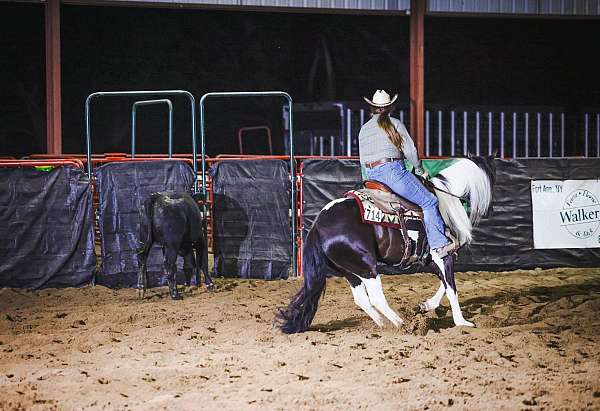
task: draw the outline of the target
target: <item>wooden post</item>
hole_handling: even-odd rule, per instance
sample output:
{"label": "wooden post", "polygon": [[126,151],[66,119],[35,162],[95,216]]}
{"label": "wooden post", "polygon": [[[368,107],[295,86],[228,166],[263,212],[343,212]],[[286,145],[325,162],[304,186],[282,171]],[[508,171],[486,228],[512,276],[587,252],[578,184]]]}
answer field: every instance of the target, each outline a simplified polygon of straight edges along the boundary
{"label": "wooden post", "polygon": [[60,50],[60,0],[47,0],[45,8],[45,28],[46,72],[46,108],[47,154],[62,154],[61,106],[61,73]]}
{"label": "wooden post", "polygon": [[424,19],[426,4],[426,0],[411,0],[410,21],[410,121],[410,128],[411,136],[415,143],[420,159],[425,155],[425,129],[424,116],[425,112],[424,97]]}

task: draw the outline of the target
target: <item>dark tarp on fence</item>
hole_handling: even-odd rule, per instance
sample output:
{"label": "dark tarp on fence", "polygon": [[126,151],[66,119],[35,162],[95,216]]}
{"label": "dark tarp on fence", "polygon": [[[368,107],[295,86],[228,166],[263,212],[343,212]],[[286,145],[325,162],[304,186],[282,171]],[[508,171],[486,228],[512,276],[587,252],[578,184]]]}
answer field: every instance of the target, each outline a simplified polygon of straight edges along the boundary
{"label": "dark tarp on fence", "polygon": [[[504,160],[496,159],[496,180],[493,197],[493,212],[489,218],[484,218],[474,230],[472,245],[460,251],[457,263],[457,269],[462,270],[474,269],[479,270],[503,270],[523,268],[569,266],[576,267],[600,265],[600,248],[576,249],[559,249],[537,250],[533,248],[533,227],[530,183],[532,179],[600,179],[600,159],[540,159]],[[308,232],[321,208],[333,199],[341,197],[344,192],[360,183],[360,168],[357,160],[332,160],[305,160],[303,167],[303,237]],[[382,265],[379,271],[390,273],[397,270]]]}
{"label": "dark tarp on fence", "polygon": [[213,214],[215,269],[215,275],[268,279],[287,278],[291,263],[292,238],[290,216],[290,192],[291,186],[287,162],[280,160],[243,160],[241,161],[225,161],[218,163],[212,168],[214,201]]}
{"label": "dark tarp on fence", "polygon": [[343,159],[329,159],[325,160],[315,159],[308,159],[303,161],[302,166],[302,188],[303,192],[302,217],[303,230],[302,235],[305,238],[316,217],[322,208],[329,202],[334,199],[343,197],[344,193],[350,190],[359,188],[362,179],[361,174],[360,164],[358,160]]}
{"label": "dark tarp on fence", "polygon": [[[102,265],[96,283],[111,287],[134,287],[137,283],[138,260],[136,251],[140,248],[140,208],[147,197],[156,192],[163,191],[190,192],[195,177],[192,168],[182,161],[174,160],[162,160],[158,161],[124,162],[108,163],[97,168],[95,172],[99,196],[99,224],[102,248]],[[162,251],[156,244],[150,251],[147,265],[149,286],[156,286],[164,274]],[[182,281],[181,258],[178,258],[178,282]]]}
{"label": "dark tarp on fence", "polygon": [[86,173],[82,170],[68,166],[62,166],[45,171],[28,168],[0,168],[0,286],[29,288],[80,286],[91,282],[96,265],[94,245],[92,198],[92,190]]}
{"label": "dark tarp on fence", "polygon": [[531,180],[579,180],[600,178],[600,159],[531,159],[503,160],[497,159],[496,164],[496,180],[493,196],[493,213],[488,219],[484,219],[474,230],[474,240],[471,247],[459,253],[458,269],[495,270],[505,270],[521,268],[547,268],[560,266],[571,267],[600,266],[600,248],[558,249],[533,249],[533,229],[531,187]]}

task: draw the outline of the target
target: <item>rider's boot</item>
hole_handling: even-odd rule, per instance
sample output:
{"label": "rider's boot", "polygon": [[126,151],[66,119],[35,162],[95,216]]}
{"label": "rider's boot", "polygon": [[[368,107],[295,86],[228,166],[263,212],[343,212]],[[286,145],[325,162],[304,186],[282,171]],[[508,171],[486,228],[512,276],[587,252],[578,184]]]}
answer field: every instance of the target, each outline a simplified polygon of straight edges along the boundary
{"label": "rider's boot", "polygon": [[441,247],[433,249],[431,251],[436,253],[439,258],[442,259],[448,255],[456,252],[460,246],[460,245],[458,241],[454,236],[446,234],[449,239],[451,241],[447,244]]}

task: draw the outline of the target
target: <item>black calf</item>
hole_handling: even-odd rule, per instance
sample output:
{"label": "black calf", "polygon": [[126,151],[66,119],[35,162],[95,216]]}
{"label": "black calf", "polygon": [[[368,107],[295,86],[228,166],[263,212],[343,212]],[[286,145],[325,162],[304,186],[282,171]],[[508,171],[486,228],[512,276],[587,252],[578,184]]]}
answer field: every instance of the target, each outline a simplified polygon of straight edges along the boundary
{"label": "black calf", "polygon": [[176,282],[176,260],[178,255],[184,256],[184,270],[186,281],[186,285],[190,285],[192,273],[195,269],[198,287],[200,283],[200,267],[204,273],[205,283],[208,289],[212,290],[214,286],[208,271],[208,249],[205,229],[200,208],[189,193],[159,192],[151,195],[144,203],[141,215],[141,240],[143,245],[138,254],[139,267],[138,278],[138,296],[143,299],[147,285],[147,272],[146,265],[148,254],[154,242],[162,246],[171,299],[182,299],[177,289]]}

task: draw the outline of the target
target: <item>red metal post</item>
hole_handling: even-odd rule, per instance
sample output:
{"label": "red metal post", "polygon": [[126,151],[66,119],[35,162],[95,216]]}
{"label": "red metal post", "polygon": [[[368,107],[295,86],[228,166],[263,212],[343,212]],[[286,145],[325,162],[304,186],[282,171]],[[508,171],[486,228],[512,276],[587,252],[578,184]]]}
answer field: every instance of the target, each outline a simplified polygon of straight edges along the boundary
{"label": "red metal post", "polygon": [[410,23],[410,125],[411,136],[415,142],[419,157],[423,157],[425,152],[425,130],[424,115],[425,111],[424,98],[424,20],[426,4],[426,0],[411,0]]}
{"label": "red metal post", "polygon": [[47,153],[52,154],[62,154],[61,106],[61,73],[60,50],[60,0],[47,0],[45,8],[45,28],[46,62],[46,106],[47,140]]}

